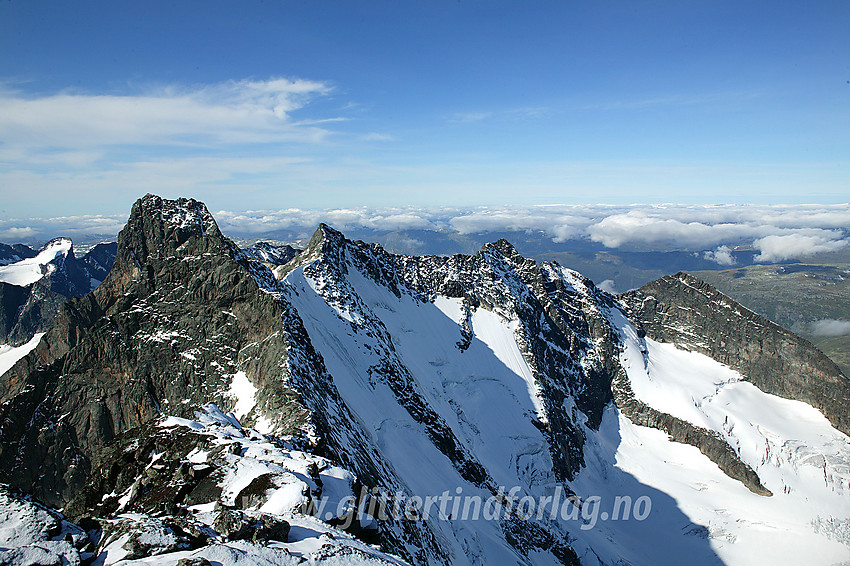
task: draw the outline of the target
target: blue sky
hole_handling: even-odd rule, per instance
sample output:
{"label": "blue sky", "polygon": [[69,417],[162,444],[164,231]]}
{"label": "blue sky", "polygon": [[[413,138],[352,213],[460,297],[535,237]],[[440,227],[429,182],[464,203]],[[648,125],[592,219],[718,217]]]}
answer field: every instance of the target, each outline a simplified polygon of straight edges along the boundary
{"label": "blue sky", "polygon": [[850,193],[850,8],[849,2],[323,2],[302,0],[294,2],[44,2],[36,0],[0,2],[0,220],[90,213],[119,214],[145,192],[199,197],[214,210],[404,206],[448,206],[610,203],[845,203]]}

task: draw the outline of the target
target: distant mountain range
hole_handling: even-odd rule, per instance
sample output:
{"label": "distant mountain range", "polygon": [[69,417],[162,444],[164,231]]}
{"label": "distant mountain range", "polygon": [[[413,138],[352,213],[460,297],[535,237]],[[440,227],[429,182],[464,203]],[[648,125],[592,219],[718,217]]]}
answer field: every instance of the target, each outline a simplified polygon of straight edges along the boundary
{"label": "distant mountain range", "polygon": [[[323,223],[301,250],[266,244],[243,250],[224,235],[202,202],[148,195],[135,203],[102,281],[90,274],[88,291],[58,305],[53,323],[23,345],[0,353],[9,368],[0,378],[0,472],[9,486],[0,488],[0,514],[12,528],[0,528],[0,563],[116,563],[123,560],[165,565],[257,564],[834,564],[850,559],[850,379],[813,344],[762,317],[692,274],[667,275],[622,295],[609,294],[575,270],[525,257],[503,238],[471,254],[417,256],[391,253],[378,244],[355,241]],[[74,278],[70,242],[58,239],[38,252],[12,248],[6,277],[27,285],[4,284],[28,292]]]}

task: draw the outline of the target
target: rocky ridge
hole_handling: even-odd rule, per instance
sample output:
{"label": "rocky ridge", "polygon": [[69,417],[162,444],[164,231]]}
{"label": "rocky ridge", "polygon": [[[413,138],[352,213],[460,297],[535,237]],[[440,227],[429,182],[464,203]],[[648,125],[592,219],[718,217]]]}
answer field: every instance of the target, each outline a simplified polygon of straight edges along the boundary
{"label": "rocky ridge", "polygon": [[785,398],[801,400],[821,410],[838,430],[850,435],[850,382],[837,365],[809,342],[741,305],[708,284],[686,273],[680,272],[647,284],[637,290],[625,294],[620,298],[626,306],[634,323],[640,326],[648,336],[658,341],[675,343],[682,348],[702,353],[735,369],[762,390]]}
{"label": "rocky ridge", "polygon": [[[392,254],[377,245],[351,241],[322,224],[304,250],[283,263],[241,250],[222,234],[204,205],[191,199],[165,200],[149,194],[134,205],[111,271],[93,293],[62,306],[56,322],[34,351],[0,378],[0,468],[20,488],[80,519],[95,516],[103,527],[128,510],[145,518],[101,529],[114,557],[201,551],[252,553],[263,540],[288,538],[283,521],[305,521],[333,537],[356,536],[414,564],[511,562],[577,564],[595,552],[583,529],[559,518],[506,516],[498,521],[470,525],[437,517],[388,517],[376,525],[359,512],[347,536],[332,529],[344,516],[310,517],[334,480],[323,469],[345,479],[336,494],[356,494],[360,486],[386,493],[438,495],[446,487],[505,502],[504,486],[518,486],[520,496],[541,499],[558,487],[575,496],[570,486],[586,469],[588,449],[597,450],[603,422],[613,404],[636,424],[664,430],[675,441],[695,446],[729,476],[761,496],[771,493],[738,447],[710,430],[656,409],[634,397],[622,359],[625,330],[700,352],[737,369],[765,390],[820,403],[839,429],[844,417],[831,408],[820,381],[826,379],[837,398],[848,393],[847,380],[819,361],[816,351],[759,322],[758,333],[735,333],[751,321],[748,312],[710,288],[683,277],[616,298],[596,288],[588,279],[555,263],[537,263],[523,257],[503,239],[472,255],[410,257]],[[146,529],[163,534],[161,549],[128,550]],[[762,348],[737,367],[731,352],[752,351],[751,340]],[[327,553],[371,552],[346,544],[328,546]],[[264,470],[234,487],[235,470]],[[307,467],[282,467],[277,459],[302,459]],[[770,368],[789,372],[789,378],[763,376]],[[368,559],[397,561],[387,554]],[[287,564],[282,551],[274,559]]]}

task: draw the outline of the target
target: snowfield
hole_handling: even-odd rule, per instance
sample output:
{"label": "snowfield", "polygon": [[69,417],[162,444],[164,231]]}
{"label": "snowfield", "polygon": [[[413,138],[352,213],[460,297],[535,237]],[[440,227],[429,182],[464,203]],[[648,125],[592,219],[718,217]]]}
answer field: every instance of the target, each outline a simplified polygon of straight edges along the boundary
{"label": "snowfield", "polygon": [[66,256],[72,248],[71,240],[64,238],[59,238],[48,243],[36,257],[24,259],[15,263],[0,267],[0,282],[4,282],[18,286],[27,286],[36,282],[49,273],[52,267],[50,263],[57,258]]}
{"label": "snowfield", "polygon": [[746,464],[750,465],[773,496],[758,496],[724,474],[696,448],[668,441],[665,433],[635,425],[612,407],[598,435],[597,445],[617,441],[613,465],[644,483],[673,497],[681,511],[695,524],[704,527],[703,533],[720,559],[726,564],[835,564],[850,561],[850,438],[833,428],[821,412],[807,404],[764,393],[735,371],[703,355],[638,336],[634,328],[617,312],[614,317],[621,331],[624,345],[621,358],[636,398],[654,408],[720,434]]}
{"label": "snowfield", "polygon": [[44,334],[45,333],[37,333],[27,343],[17,347],[13,347],[8,345],[0,345],[0,375],[2,375],[14,366],[16,362],[28,354],[37,346]]}

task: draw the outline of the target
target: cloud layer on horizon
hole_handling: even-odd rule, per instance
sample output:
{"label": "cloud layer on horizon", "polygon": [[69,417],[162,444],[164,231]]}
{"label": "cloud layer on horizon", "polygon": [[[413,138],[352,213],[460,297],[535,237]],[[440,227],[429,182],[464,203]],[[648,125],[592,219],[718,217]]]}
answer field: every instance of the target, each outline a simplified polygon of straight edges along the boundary
{"label": "cloud layer on horizon", "polygon": [[[570,240],[588,240],[612,249],[643,250],[679,250],[701,252],[706,259],[727,267],[735,264],[734,249],[752,249],[758,262],[777,262],[824,252],[838,251],[850,246],[850,205],[675,205],[563,205],[456,208],[451,207],[345,208],[322,210],[288,209],[244,212],[218,211],[213,213],[224,233],[237,238],[277,237],[295,240],[308,237],[322,221],[344,231],[373,231],[377,234],[409,230],[426,230],[467,235],[512,232],[537,233],[558,243]],[[61,235],[114,237],[125,221],[121,216],[83,215],[51,218],[12,219],[0,221],[0,241],[38,241]]]}

